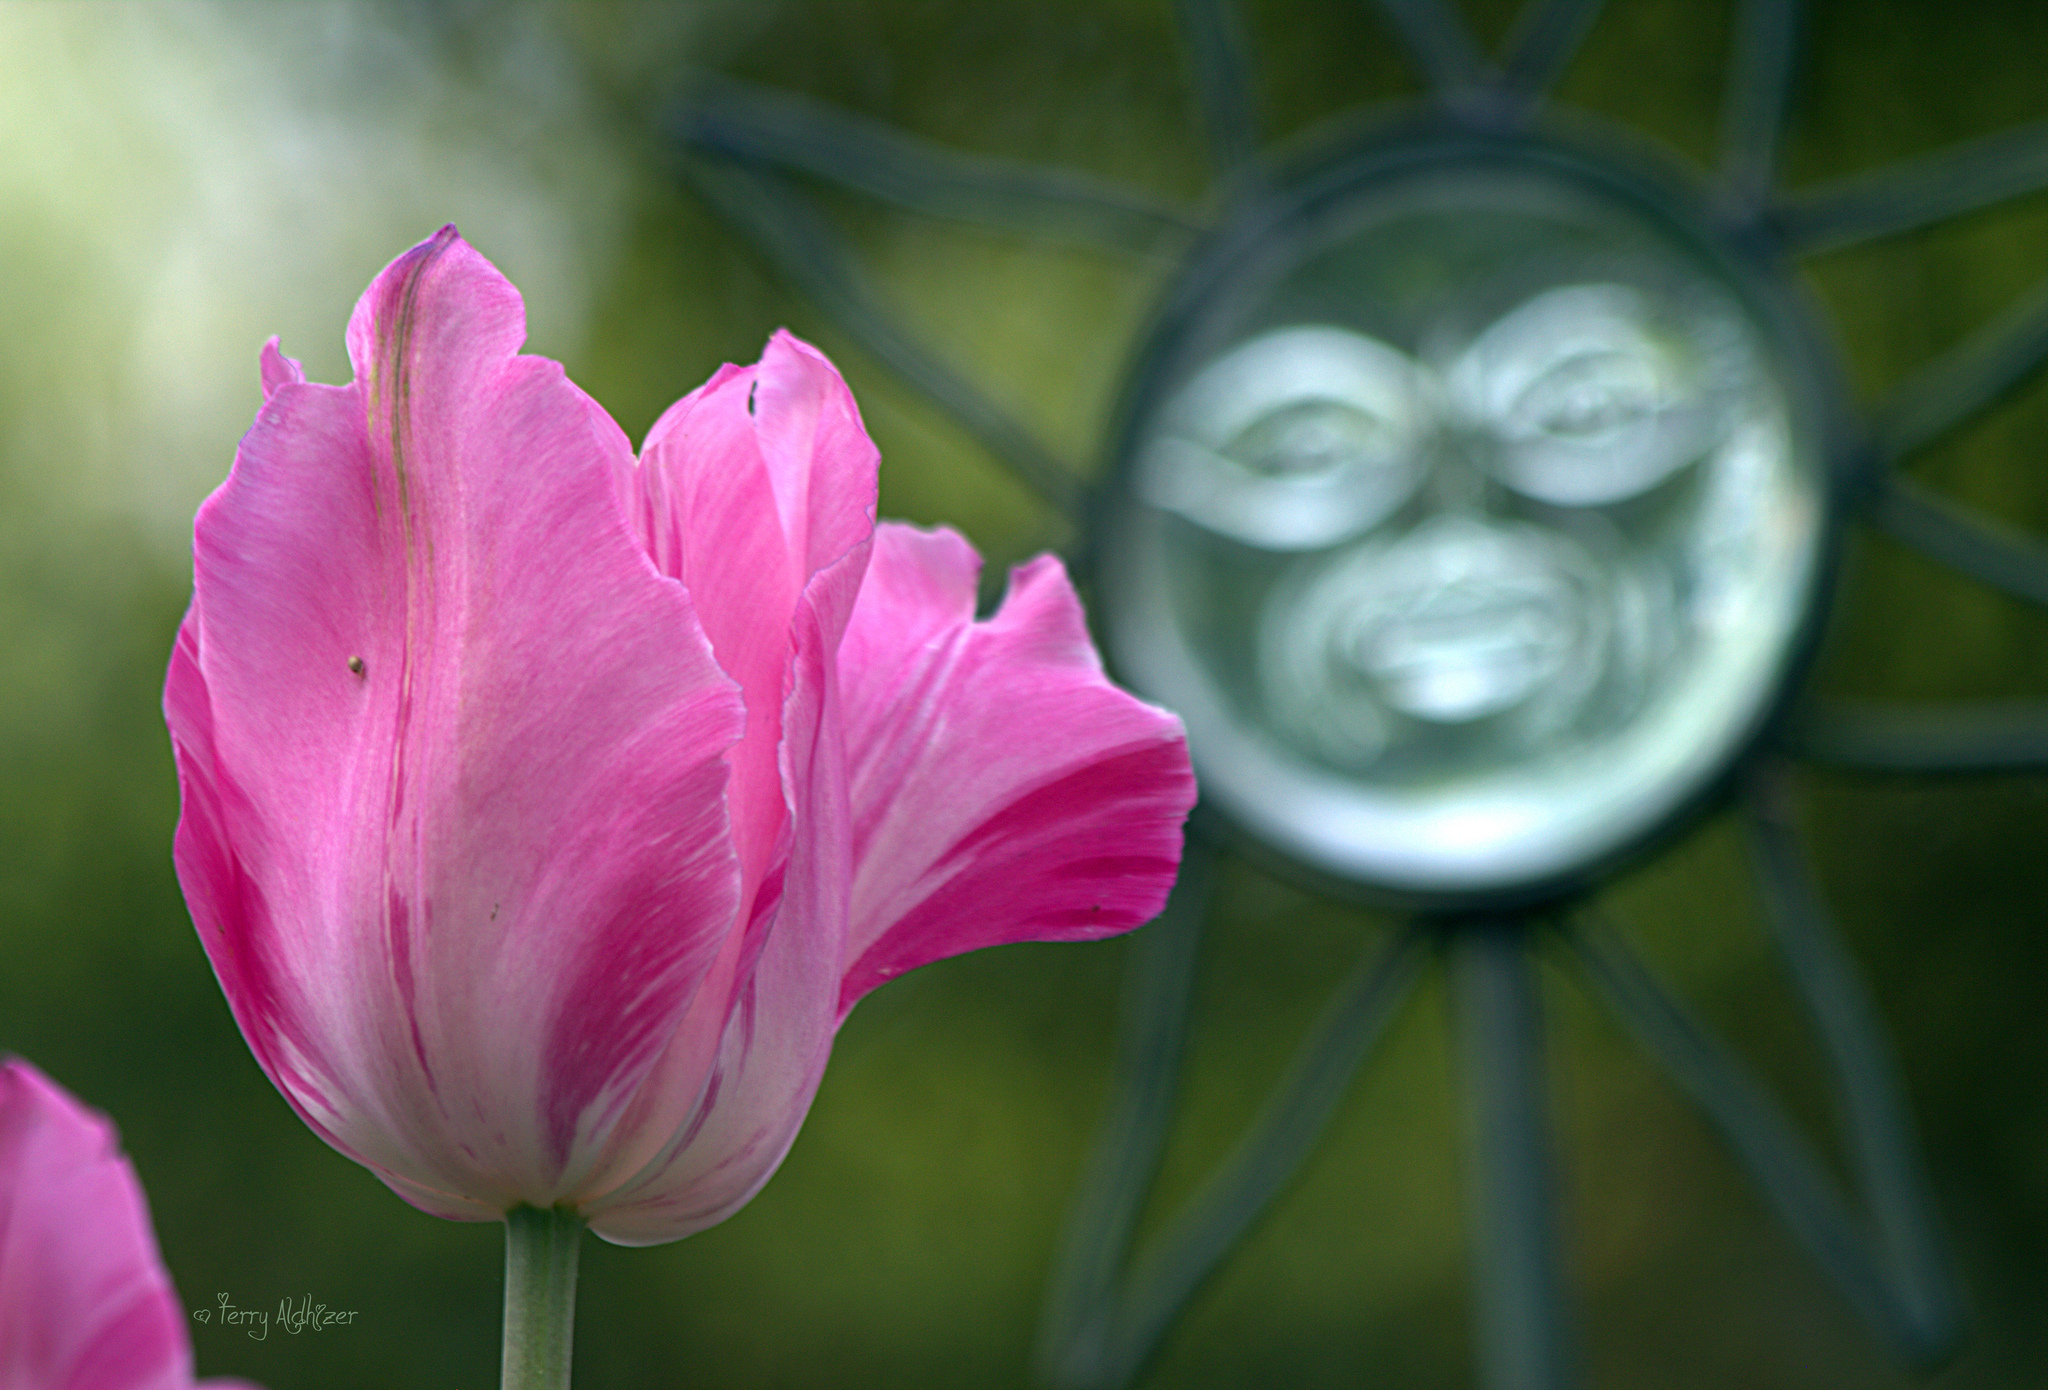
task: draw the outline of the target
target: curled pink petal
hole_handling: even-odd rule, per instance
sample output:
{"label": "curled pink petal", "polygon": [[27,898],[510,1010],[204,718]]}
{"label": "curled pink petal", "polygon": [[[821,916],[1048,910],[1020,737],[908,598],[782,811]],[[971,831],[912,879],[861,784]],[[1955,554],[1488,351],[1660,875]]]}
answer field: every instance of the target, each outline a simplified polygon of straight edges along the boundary
{"label": "curled pink petal", "polygon": [[[105,1117],[88,1110],[30,1065],[15,1058],[0,1064],[0,1386],[39,1390],[190,1390],[194,1383],[185,1316],[161,1262],[142,1190]],[[240,1382],[208,1381],[215,1390],[230,1390]]]}
{"label": "curled pink petal", "polygon": [[1082,940],[1128,930],[1157,914],[1178,868],[1183,822],[1196,794],[1179,720],[1110,686],[1087,635],[1078,603],[1059,563],[1047,556],[1017,570],[1002,608],[985,623],[972,620],[979,559],[957,534],[888,524],[879,529],[869,575],[841,653],[857,864],[841,1011],[875,986],[921,964],[972,949],[1019,940]]}
{"label": "curled pink petal", "polygon": [[277,338],[273,337],[266,344],[260,356],[260,372],[264,396],[266,400],[284,385],[303,384],[306,378],[299,362],[283,356]]}

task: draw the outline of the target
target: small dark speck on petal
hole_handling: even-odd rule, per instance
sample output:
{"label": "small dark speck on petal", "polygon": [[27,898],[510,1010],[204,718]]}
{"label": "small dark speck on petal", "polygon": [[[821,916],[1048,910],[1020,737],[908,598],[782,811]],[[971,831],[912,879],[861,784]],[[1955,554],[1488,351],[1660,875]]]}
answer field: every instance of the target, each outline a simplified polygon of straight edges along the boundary
{"label": "small dark speck on petal", "polygon": [[360,676],[366,672],[366,666],[364,660],[358,655],[351,655],[347,661],[347,667],[351,673]]}

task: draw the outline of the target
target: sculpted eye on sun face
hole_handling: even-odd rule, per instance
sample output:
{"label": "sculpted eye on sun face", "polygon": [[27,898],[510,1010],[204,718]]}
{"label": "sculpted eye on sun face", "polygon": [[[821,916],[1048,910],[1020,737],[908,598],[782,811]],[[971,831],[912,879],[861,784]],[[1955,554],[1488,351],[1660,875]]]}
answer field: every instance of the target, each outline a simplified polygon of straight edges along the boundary
{"label": "sculpted eye on sun face", "polygon": [[1513,491],[1545,503],[1570,507],[1609,505],[1645,493],[1700,456],[1727,432],[1725,401],[1735,369],[1727,351],[1714,352],[1729,336],[1724,316],[1702,305],[1689,319],[1671,322],[1643,292],[1620,284],[1584,284],[1557,288],[1538,295],[1485,330],[1446,373],[1456,411],[1499,441],[1491,463],[1496,477]]}
{"label": "sculpted eye on sun face", "polygon": [[1261,549],[1288,551],[1319,548],[1375,525],[1404,502],[1423,476],[1417,441],[1427,421],[1415,365],[1403,354],[1365,335],[1329,326],[1301,326],[1270,332],[1243,343],[1207,367],[1180,393],[1139,466],[1137,487],[1149,502],[1211,531]]}

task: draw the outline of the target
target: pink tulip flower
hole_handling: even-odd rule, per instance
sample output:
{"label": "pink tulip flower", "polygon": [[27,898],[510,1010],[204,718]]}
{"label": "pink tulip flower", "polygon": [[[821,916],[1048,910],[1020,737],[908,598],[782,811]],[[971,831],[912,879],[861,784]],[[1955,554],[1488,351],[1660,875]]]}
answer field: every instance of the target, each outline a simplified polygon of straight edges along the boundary
{"label": "pink tulip flower", "polygon": [[261,355],[266,402],[195,526],[195,593],[172,659],[164,700],[184,798],[175,862],[200,935],[255,1057],[309,1126],[421,1209],[455,1219],[494,1219],[520,1205],[571,1211],[620,1244],[669,1241],[723,1220],[760,1188],[792,1143],[846,1011],[873,986],[926,962],[999,942],[1101,938],[1155,914],[1174,875],[1193,784],[1179,722],[1108,685],[1060,563],[1044,557],[1017,570],[1000,612],[974,620],[978,556],[957,534],[873,523],[877,456],[843,380],[818,351],[778,332],[755,367],[726,367],[656,422],[637,461],[615,422],[550,361],[522,354],[524,310],[516,290],[449,227],[387,267],[360,301],[348,328],[351,384],[315,385],[271,343]]}
{"label": "pink tulip flower", "polygon": [[[22,1390],[191,1390],[195,1383],[186,1319],[159,1256],[143,1192],[108,1120],[87,1109],[25,1061],[0,1061],[0,1386]],[[212,1380],[202,1383],[217,1390],[256,1390],[242,1382]]]}

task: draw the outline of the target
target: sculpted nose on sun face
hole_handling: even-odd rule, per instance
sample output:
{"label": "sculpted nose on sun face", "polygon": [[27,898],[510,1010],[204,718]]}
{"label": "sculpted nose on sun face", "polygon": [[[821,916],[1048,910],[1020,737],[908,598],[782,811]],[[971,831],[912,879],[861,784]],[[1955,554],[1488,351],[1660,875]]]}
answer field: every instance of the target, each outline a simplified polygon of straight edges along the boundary
{"label": "sculpted nose on sun face", "polygon": [[1463,724],[1514,707],[1559,675],[1566,662],[1583,647],[1590,616],[1586,592],[1543,539],[1523,531],[1501,529],[1467,518],[1448,515],[1416,530],[1383,555],[1369,574],[1361,575],[1353,605],[1331,630],[1331,657],[1367,677],[1387,705],[1414,718],[1440,724]]}
{"label": "sculpted nose on sun face", "polygon": [[1543,710],[1566,717],[1604,668],[1611,623],[1596,564],[1567,538],[1528,525],[1455,512],[1437,514],[1403,535],[1357,546],[1277,587],[1262,618],[1262,685],[1284,733],[1340,765],[1364,769],[1400,747],[1404,728],[1485,742],[1489,720]]}
{"label": "sculpted nose on sun face", "polygon": [[1587,657],[1588,633],[1597,630],[1590,569],[1569,540],[1513,519],[1510,500],[1493,477],[1502,444],[1491,431],[1444,413],[1413,444],[1421,485],[1400,520],[1390,520],[1365,547],[1324,567],[1321,579],[1286,589],[1267,615],[1274,625],[1301,621],[1291,610],[1299,600],[1333,680],[1410,719],[1446,726],[1466,724],[1512,709],[1555,681],[1572,657]]}

